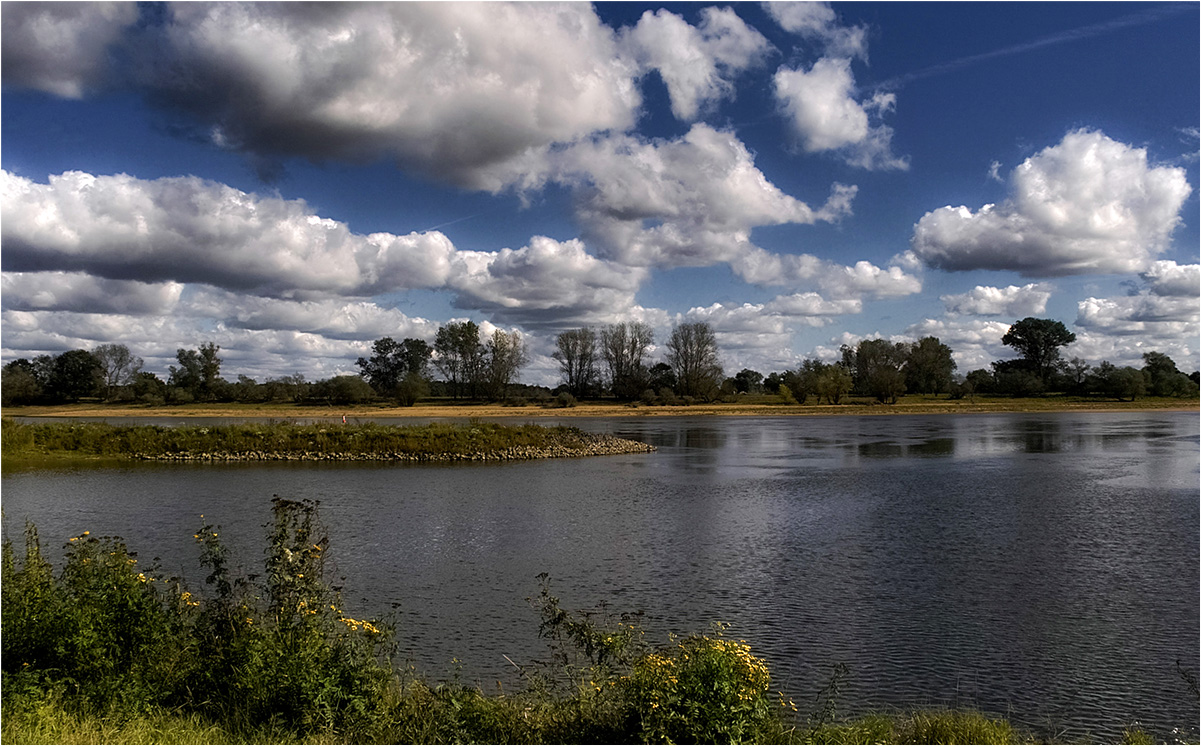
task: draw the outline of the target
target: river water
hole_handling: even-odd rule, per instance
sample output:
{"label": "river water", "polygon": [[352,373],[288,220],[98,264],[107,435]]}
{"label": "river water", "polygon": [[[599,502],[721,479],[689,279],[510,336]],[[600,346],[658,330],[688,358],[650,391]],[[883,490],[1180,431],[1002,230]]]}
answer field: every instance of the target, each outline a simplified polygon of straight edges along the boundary
{"label": "river water", "polygon": [[527,602],[545,571],[566,608],[584,608],[605,601],[613,612],[643,610],[652,640],[666,641],[666,632],[705,632],[713,621],[725,622],[769,662],[775,685],[808,711],[838,662],[850,668],[837,703],[845,714],[888,706],[969,706],[1004,715],[1047,738],[1113,740],[1134,720],[1164,740],[1176,728],[1199,734],[1199,700],[1176,665],[1197,676],[1199,660],[1199,418],[1197,413],[1094,413],[870,417],[569,419],[563,422],[655,444],[657,453],[488,465],[392,466],[343,464],[155,465],[6,474],[3,481],[4,532],[15,540],[26,518],[39,525],[46,548],[84,531],[120,535],[141,555],[200,582],[191,535],[204,522],[216,523],[248,572],[259,570],[272,495],[319,500],[348,614],[394,616],[402,652],[431,677],[459,676],[487,687],[517,684],[513,665],[545,657],[536,615]]}

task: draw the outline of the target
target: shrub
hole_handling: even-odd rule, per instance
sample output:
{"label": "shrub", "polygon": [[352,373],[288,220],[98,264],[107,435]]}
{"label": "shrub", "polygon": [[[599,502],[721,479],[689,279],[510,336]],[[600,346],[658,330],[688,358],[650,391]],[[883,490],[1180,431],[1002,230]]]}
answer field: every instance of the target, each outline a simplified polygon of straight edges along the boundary
{"label": "shrub", "polygon": [[553,404],[554,408],[571,408],[577,406],[577,400],[571,393],[564,391],[558,394],[555,398]]}
{"label": "shrub", "polygon": [[36,528],[26,527],[24,563],[17,563],[11,544],[5,540],[3,552],[3,667],[6,687],[27,677],[43,677],[53,673],[65,699],[70,703],[103,710],[118,707],[139,709],[156,697],[155,693],[175,689],[177,664],[184,656],[187,645],[180,634],[188,622],[179,613],[192,602],[190,596],[153,577],[154,570],[138,571],[136,559],[118,538],[91,536],[89,531],[70,539],[66,547],[66,563],[57,578],[42,555]]}
{"label": "shrub", "polygon": [[30,703],[37,709],[48,703],[72,712],[118,715],[123,718],[169,709],[191,709],[206,716],[253,729],[266,722],[309,733],[336,733],[350,739],[371,733],[394,677],[387,659],[392,632],[377,621],[348,618],[324,577],[325,536],[315,518],[316,504],[275,499],[264,581],[257,585],[230,575],[218,531],[207,525],[196,534],[214,597],[197,599],[177,580],[156,578],[153,570],[138,571],[137,560],[116,537],[91,537],[88,531],[68,541],[65,566],[57,578],[43,557],[35,528],[27,529],[25,560],[19,564],[8,541],[3,546],[3,692],[6,716]]}
{"label": "shrub", "polygon": [[396,386],[394,393],[398,404],[405,407],[413,406],[419,400],[429,396],[430,390],[426,378],[415,372],[409,372]]}
{"label": "shrub", "polygon": [[314,383],[311,389],[312,398],[325,401],[326,404],[339,405],[350,405],[368,403],[376,397],[375,392],[368,383],[354,374],[334,377]]}
{"label": "shrub", "polygon": [[194,402],[194,396],[189,390],[178,387],[169,387],[165,393],[165,403],[175,405],[188,404]]}
{"label": "shrub", "polygon": [[755,741],[762,730],[774,720],[774,706],[768,696],[769,672],[765,663],[753,655],[746,642],[724,639],[719,625],[716,637],[693,636],[677,641],[673,645],[646,656],[635,663],[629,676],[622,683],[632,715],[638,720],[638,737],[645,742],[670,742],[731,743]]}
{"label": "shrub", "polygon": [[353,619],[342,614],[340,598],[330,588],[325,577],[324,559],[328,544],[325,532],[316,519],[316,503],[290,501],[277,497],[273,501],[273,522],[269,528],[264,580],[256,586],[247,579],[230,575],[218,530],[205,525],[195,536],[202,549],[202,564],[211,571],[206,581],[216,595],[206,603],[195,633],[199,651],[190,673],[189,689],[207,695],[204,701],[213,715],[236,715],[237,720],[253,724],[274,721],[303,731],[364,733],[390,681],[390,667],[385,663],[392,632],[379,621]]}

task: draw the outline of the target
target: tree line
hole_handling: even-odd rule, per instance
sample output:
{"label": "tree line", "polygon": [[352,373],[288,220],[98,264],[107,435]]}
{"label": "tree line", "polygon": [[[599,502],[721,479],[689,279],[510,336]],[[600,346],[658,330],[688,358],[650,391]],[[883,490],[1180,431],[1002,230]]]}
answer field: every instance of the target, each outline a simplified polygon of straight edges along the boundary
{"label": "tree line", "polygon": [[419,338],[375,340],[370,355],[355,361],[360,373],[309,382],[300,373],[259,382],[242,374],[232,381],[222,378],[218,344],[207,342],[194,349],[179,349],[166,381],[142,369],[143,361],[122,344],[110,344],[14,361],[3,366],[2,395],[3,405],[67,403],[97,397],[106,401],[157,405],[202,402],[287,402],[346,405],[385,399],[407,406],[429,397],[497,401],[536,398],[568,406],[581,399],[609,398],[653,404],[685,404],[735,399],[740,395],[772,395],[787,403],[824,402],[837,405],[851,395],[891,404],[907,393],[969,397],[981,395],[1035,396],[1049,392],[1132,400],[1142,395],[1197,398],[1199,373],[1185,376],[1167,354],[1144,352],[1142,368],[1116,366],[1105,360],[1094,366],[1079,358],[1063,359],[1062,349],[1077,339],[1059,320],[1028,318],[1015,322],[1000,341],[1020,356],[959,376],[951,348],[932,335],[910,343],[873,339],[841,347],[837,362],[806,359],[796,368],[764,375],[749,368],[725,377],[715,332],[707,322],[678,324],[663,345],[663,360],[651,362],[654,332],[643,322],[621,322],[596,330],[587,326],[559,333],[552,356],[559,364],[561,382],[555,390],[521,384],[517,377],[530,360],[527,344],[518,333],[498,330],[483,338],[475,322],[454,322],[438,328],[433,345]]}

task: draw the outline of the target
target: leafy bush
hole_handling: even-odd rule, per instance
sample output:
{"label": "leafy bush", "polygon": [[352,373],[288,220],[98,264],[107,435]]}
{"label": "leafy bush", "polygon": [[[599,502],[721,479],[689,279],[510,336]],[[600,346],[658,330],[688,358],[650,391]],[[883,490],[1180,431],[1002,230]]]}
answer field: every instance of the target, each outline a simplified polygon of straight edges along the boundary
{"label": "leafy bush", "polygon": [[[310,391],[311,397],[327,404],[338,405],[350,405],[367,403],[375,399],[376,394],[369,384],[360,377],[355,375],[344,375],[334,377],[314,383]],[[398,391],[396,396],[400,397],[402,393]]]}
{"label": "leafy bush", "polygon": [[747,643],[724,638],[725,625],[715,624],[712,636],[670,637],[670,645],[654,650],[646,643],[640,614],[613,616],[603,608],[572,613],[562,609],[557,598],[551,595],[545,573],[540,597],[532,601],[542,616],[540,635],[552,642],[552,665],[539,673],[538,687],[561,698],[561,714],[573,713],[567,741],[589,741],[663,743],[723,743],[769,741],[782,734],[783,717],[792,704],[782,698],[778,705],[769,696],[769,672],[766,663],[753,655]]}
{"label": "leafy bush", "polygon": [[19,687],[24,678],[53,674],[68,701],[101,710],[124,704],[143,704],[152,693],[174,689],[178,664],[188,646],[179,633],[187,625],[180,608],[193,604],[191,596],[152,576],[154,570],[138,571],[136,559],[118,538],[91,536],[89,531],[68,540],[64,568],[56,578],[42,554],[36,528],[26,527],[24,562],[17,563],[12,545],[6,539],[3,550],[3,670],[6,676],[5,695],[14,678]]}
{"label": "leafy bush", "polygon": [[577,400],[570,392],[560,392],[555,398],[552,405],[557,408],[571,408],[577,406]]}
{"label": "leafy bush", "polygon": [[638,720],[638,737],[645,742],[669,742],[732,743],[758,741],[759,733],[778,716],[769,697],[769,672],[765,663],[753,655],[746,642],[724,639],[720,625],[714,637],[690,636],[636,661],[629,676],[621,681],[629,707]]}
{"label": "leafy bush", "polygon": [[230,576],[218,532],[208,525],[195,535],[203,549],[202,562],[212,571],[206,582],[217,591],[208,617],[197,630],[201,650],[193,673],[196,689],[204,692],[225,691],[223,709],[232,710],[252,724],[275,718],[302,730],[356,732],[372,721],[372,713],[391,677],[386,663],[391,631],[379,621],[353,619],[342,614],[340,601],[325,580],[324,559],[329,541],[316,519],[316,503],[290,501],[277,497],[273,501],[273,522],[270,528],[263,584],[253,594],[250,582]]}
{"label": "leafy bush", "polygon": [[414,405],[419,400],[429,396],[430,390],[429,385],[425,377],[415,372],[409,372],[397,385],[394,391],[397,402],[402,406],[409,407]]}
{"label": "leafy bush", "polygon": [[254,587],[248,579],[230,577],[218,531],[206,525],[196,535],[215,595],[211,600],[195,597],[177,580],[156,578],[153,570],[138,571],[137,560],[116,537],[92,537],[88,531],[68,541],[65,566],[57,578],[42,555],[36,529],[27,528],[25,562],[18,563],[10,543],[3,546],[3,695],[6,714],[48,697],[70,711],[130,717],[166,708],[187,708],[237,724],[279,723],[291,729],[317,733],[366,734],[393,678],[387,661],[391,632],[380,622],[346,617],[324,578],[325,537],[315,519],[315,504],[276,499],[264,583]]}

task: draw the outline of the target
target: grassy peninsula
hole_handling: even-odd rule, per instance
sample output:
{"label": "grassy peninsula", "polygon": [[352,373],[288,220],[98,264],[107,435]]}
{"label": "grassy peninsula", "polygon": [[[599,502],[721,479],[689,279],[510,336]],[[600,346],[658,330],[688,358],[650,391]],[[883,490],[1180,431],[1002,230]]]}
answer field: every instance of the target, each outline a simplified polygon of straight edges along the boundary
{"label": "grassy peninsula", "polygon": [[650,452],[653,446],[607,435],[592,434],[568,426],[510,425],[482,422],[397,426],[368,423],[300,424],[284,422],[204,426],[117,425],[93,422],[73,422],[24,424],[5,418],[0,429],[1,454],[6,461],[105,460],[208,461],[364,461],[423,462],[496,461]]}

